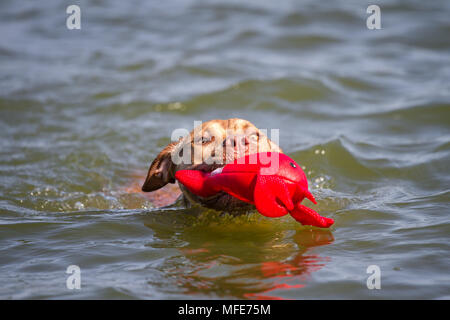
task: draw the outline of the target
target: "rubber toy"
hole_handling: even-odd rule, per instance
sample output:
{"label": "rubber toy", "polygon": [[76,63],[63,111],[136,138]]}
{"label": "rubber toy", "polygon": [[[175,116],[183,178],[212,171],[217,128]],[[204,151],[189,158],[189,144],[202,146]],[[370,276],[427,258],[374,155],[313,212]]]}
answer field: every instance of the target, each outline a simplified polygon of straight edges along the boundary
{"label": "rubber toy", "polygon": [[321,216],[314,210],[301,204],[305,197],[315,204],[318,204],[308,189],[308,184],[306,176],[300,166],[287,155],[273,152],[263,152],[245,156],[211,172],[205,172],[197,170],[180,170],[176,172],[175,178],[194,194],[203,197],[209,197],[223,191],[243,201],[254,204],[259,213],[267,217],[280,217],[289,213],[293,218],[302,224],[326,228],[330,227],[334,223],[333,219]]}

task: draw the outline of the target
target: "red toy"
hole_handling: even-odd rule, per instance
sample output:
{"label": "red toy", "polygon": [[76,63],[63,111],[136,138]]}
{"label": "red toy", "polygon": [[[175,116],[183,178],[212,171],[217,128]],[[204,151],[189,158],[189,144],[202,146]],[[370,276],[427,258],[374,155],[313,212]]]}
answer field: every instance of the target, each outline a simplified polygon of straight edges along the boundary
{"label": "red toy", "polygon": [[316,204],[314,197],[308,190],[308,183],[304,172],[296,162],[284,154],[272,152],[264,152],[245,156],[210,173],[206,173],[198,170],[181,170],[175,173],[175,178],[192,192],[200,197],[208,197],[223,191],[241,200],[255,205],[256,209],[263,215],[269,217],[280,217],[290,213],[293,218],[304,225],[309,225],[327,228],[334,223],[333,219],[323,217],[313,210],[300,203],[305,197]]}

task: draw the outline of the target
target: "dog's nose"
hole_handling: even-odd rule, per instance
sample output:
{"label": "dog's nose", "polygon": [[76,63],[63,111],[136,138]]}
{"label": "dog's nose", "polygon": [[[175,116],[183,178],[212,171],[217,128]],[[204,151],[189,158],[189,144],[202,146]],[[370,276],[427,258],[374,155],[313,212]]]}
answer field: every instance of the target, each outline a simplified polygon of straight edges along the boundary
{"label": "dog's nose", "polygon": [[231,136],[228,136],[223,142],[223,146],[229,148],[233,148],[238,150],[242,148],[245,148],[250,142],[247,136],[240,136],[235,135]]}

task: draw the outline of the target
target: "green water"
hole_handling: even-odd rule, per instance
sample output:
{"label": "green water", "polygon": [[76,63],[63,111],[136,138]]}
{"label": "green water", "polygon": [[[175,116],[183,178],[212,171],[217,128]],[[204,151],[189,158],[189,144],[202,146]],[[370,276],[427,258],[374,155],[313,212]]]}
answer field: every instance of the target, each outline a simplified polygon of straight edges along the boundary
{"label": "green water", "polygon": [[[159,299],[208,298],[281,299],[450,299],[449,271],[450,129],[450,7],[448,1],[381,1],[382,30],[366,29],[366,1],[325,2],[309,1],[210,1],[188,0],[152,3],[144,1],[79,1],[82,12],[82,30],[66,30],[66,5],[47,1],[2,1],[0,5],[0,265],[0,297],[8,299]],[[337,222],[328,230],[301,226],[290,218],[268,219],[256,213],[237,217],[197,208],[185,209],[179,205],[159,210],[136,188],[154,157],[168,143],[175,128],[192,129],[193,121],[233,117],[248,119],[261,129],[280,129],[280,147],[303,166],[318,204],[314,209]],[[81,270],[81,290],[66,288],[68,265],[78,265]],[[381,289],[367,289],[369,265],[378,265],[381,271]]]}

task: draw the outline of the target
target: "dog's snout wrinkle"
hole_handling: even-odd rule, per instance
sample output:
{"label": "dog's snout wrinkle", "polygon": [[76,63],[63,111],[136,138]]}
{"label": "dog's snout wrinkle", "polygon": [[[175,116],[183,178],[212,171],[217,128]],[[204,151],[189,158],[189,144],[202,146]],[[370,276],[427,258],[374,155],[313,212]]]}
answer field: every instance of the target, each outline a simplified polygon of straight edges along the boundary
{"label": "dog's snout wrinkle", "polygon": [[234,136],[228,136],[223,142],[223,146],[225,147],[229,146],[230,147],[237,148],[245,146],[251,143],[248,137],[246,136],[232,135]]}

